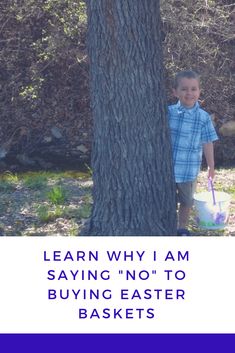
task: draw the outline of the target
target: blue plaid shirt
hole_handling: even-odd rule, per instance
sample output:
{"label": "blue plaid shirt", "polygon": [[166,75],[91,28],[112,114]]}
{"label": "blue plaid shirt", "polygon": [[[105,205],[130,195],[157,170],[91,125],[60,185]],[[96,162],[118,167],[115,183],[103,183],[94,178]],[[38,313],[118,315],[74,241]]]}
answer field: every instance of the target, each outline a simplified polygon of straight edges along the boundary
{"label": "blue plaid shirt", "polygon": [[178,102],[177,104],[169,106],[169,121],[171,133],[175,179],[177,183],[192,181],[196,179],[200,169],[202,158],[202,147],[204,143],[212,142],[218,139],[218,137],[216,133],[210,117],[208,113],[201,109],[198,102],[191,108],[187,109]]}

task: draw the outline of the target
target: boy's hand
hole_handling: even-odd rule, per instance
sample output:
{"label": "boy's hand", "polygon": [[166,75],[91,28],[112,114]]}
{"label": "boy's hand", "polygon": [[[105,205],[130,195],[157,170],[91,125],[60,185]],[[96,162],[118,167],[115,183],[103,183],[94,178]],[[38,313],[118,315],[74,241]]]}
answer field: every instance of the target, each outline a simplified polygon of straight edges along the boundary
{"label": "boy's hand", "polygon": [[207,143],[206,142],[203,146],[204,154],[207,162],[208,168],[208,178],[212,178],[213,179],[215,175],[214,164],[214,156],[213,143],[211,142]]}
{"label": "boy's hand", "polygon": [[215,176],[215,172],[214,168],[212,168],[208,167],[208,178],[211,178],[213,180]]}

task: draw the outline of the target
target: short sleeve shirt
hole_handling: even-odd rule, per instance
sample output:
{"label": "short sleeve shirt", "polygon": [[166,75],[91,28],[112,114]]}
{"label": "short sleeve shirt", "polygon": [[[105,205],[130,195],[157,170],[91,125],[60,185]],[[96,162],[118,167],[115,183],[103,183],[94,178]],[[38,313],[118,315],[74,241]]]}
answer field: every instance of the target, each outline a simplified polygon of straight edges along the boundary
{"label": "short sleeve shirt", "polygon": [[212,142],[218,139],[217,135],[209,114],[200,108],[198,101],[192,108],[188,109],[184,107],[178,102],[177,104],[169,106],[169,122],[171,134],[173,157],[175,180],[178,183],[192,181],[196,179],[200,169],[202,158],[202,146],[206,143]]}

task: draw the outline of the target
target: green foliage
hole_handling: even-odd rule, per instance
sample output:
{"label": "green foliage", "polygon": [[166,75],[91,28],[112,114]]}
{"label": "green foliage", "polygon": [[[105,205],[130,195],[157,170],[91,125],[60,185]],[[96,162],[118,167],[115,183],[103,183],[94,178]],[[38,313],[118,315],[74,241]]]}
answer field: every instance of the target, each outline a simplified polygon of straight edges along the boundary
{"label": "green foliage", "polygon": [[12,184],[17,184],[19,180],[18,175],[13,173],[9,171],[7,171],[3,173],[1,177],[2,180],[8,182]]}
{"label": "green foliage", "polygon": [[61,206],[55,206],[57,207],[53,210],[47,205],[39,205],[37,209],[37,215],[40,220],[40,221],[45,222],[49,222],[55,220],[55,219],[63,216],[63,208],[59,207]]}
{"label": "green foliage", "polygon": [[8,192],[13,191],[16,187],[17,184],[19,180],[17,175],[8,171],[4,173],[3,173],[0,178],[0,192]]}
{"label": "green foliage", "polygon": [[50,200],[52,204],[57,205],[64,204],[65,200],[66,202],[67,196],[65,190],[60,186],[54,186],[47,194],[48,199]]}
{"label": "green foliage", "polygon": [[47,181],[48,179],[46,175],[44,174],[29,174],[27,175],[26,175],[23,181],[24,185],[29,188],[34,189],[41,189],[46,187],[47,185]]}

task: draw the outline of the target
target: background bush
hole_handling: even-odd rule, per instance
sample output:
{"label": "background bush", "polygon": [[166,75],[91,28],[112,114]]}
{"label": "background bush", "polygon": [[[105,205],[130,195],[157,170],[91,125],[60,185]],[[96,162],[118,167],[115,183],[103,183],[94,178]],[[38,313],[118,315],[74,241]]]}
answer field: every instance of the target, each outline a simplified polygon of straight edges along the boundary
{"label": "background bush", "polygon": [[85,130],[89,131],[86,118],[88,109],[87,88],[87,69],[85,47],[85,33],[86,19],[84,2],[55,0],[24,0],[16,1],[2,0],[0,6],[0,97],[1,101],[0,108],[0,136],[1,146],[9,150],[14,150],[18,153],[31,153],[39,148],[45,137],[49,138],[51,134],[51,129],[54,125],[61,130],[66,142],[68,150],[73,144],[73,140],[85,138],[82,134]]}
{"label": "background bush", "polygon": [[[0,157],[10,154],[24,154],[30,156],[41,151],[48,154],[54,151],[65,156],[70,155],[77,155],[81,144],[90,149],[91,133],[91,122],[89,108],[88,75],[88,63],[85,43],[86,25],[85,1],[59,0],[2,0],[0,4]],[[234,85],[235,67],[235,39],[234,35],[235,17],[233,1],[193,0],[181,1],[166,0],[161,2],[168,102],[174,102],[170,89],[173,74],[179,70],[191,68],[201,72],[203,90],[201,100],[202,106],[211,113],[217,129],[227,121],[234,121],[235,101]],[[229,164],[235,160],[235,137],[222,137],[217,147],[216,157],[219,163],[226,160]],[[52,131],[56,127],[64,138],[53,138]]]}

